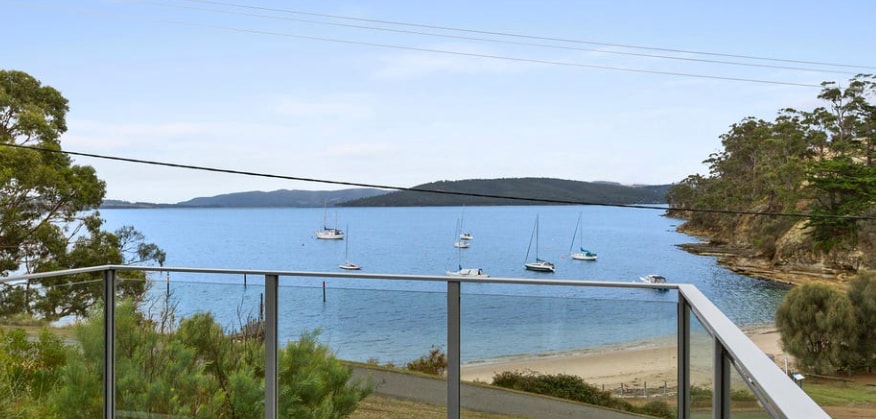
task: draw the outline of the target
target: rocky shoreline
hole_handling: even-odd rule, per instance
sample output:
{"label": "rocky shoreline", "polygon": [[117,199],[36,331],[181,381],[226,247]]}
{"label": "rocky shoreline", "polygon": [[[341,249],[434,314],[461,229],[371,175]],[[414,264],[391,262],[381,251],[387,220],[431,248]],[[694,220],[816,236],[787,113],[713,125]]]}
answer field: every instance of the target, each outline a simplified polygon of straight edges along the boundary
{"label": "rocky shoreline", "polygon": [[[755,278],[777,282],[790,285],[798,285],[810,283],[824,283],[832,286],[845,287],[851,274],[845,271],[839,271],[820,265],[806,265],[790,264],[778,265],[772,261],[757,257],[748,249],[741,247],[708,241],[708,242],[678,244],[678,247],[693,254],[717,257],[717,263],[739,274]],[[705,235],[697,234],[695,236],[703,237]]]}

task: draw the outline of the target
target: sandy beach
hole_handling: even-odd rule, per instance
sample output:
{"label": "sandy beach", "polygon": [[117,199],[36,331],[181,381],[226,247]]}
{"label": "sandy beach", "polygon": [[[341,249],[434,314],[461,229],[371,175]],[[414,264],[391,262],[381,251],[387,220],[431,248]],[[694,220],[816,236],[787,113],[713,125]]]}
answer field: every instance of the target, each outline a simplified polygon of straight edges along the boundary
{"label": "sandy beach", "polygon": [[[495,374],[504,371],[531,371],[546,374],[567,374],[579,376],[589,383],[602,386],[606,389],[614,389],[621,386],[654,388],[664,386],[673,387],[677,380],[676,341],[673,337],[660,340],[608,346],[585,350],[556,354],[513,357],[463,364],[461,374],[463,380],[490,383]],[[712,378],[712,347],[706,335],[696,335],[691,338],[691,384],[710,386]],[[772,325],[744,330],[746,335],[765,353],[773,357],[777,365],[784,366],[785,355],[781,349],[778,332]]]}

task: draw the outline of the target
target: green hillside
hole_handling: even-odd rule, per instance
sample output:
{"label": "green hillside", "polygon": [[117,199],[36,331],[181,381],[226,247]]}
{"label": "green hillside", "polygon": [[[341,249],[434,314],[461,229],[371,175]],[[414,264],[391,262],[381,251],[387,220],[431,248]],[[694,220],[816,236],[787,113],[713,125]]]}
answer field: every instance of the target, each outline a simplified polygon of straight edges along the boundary
{"label": "green hillside", "polygon": [[[666,204],[665,196],[671,185],[639,186],[630,186],[606,182],[586,182],[546,178],[510,178],[504,179],[442,181],[425,184],[414,187],[415,191],[409,190],[392,192],[387,194],[349,201],[339,205],[355,207],[368,206],[431,206],[490,205],[549,205],[559,201],[596,204]],[[448,192],[478,195],[479,196],[467,196],[452,194]],[[427,191],[440,191],[440,193],[432,193]],[[499,197],[521,198],[509,199]]]}

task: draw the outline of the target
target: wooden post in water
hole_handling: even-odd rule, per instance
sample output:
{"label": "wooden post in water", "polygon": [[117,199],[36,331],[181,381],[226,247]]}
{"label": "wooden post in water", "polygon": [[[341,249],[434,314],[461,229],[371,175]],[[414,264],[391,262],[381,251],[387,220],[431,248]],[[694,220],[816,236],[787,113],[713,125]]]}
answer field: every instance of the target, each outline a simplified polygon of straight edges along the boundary
{"label": "wooden post in water", "polygon": [[322,283],[323,299],[324,304],[326,301],[326,283],[324,280]]}
{"label": "wooden post in water", "polygon": [[643,397],[646,398],[647,398],[647,383],[645,380],[643,383]]}
{"label": "wooden post in water", "polygon": [[247,285],[247,276],[245,272],[243,275],[244,288],[246,289]]}

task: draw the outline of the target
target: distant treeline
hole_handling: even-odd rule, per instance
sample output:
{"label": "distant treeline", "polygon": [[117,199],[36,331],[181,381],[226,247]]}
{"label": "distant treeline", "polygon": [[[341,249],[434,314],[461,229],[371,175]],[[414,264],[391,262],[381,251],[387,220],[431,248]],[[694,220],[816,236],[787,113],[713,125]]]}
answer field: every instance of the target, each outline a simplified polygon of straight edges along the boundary
{"label": "distant treeline", "polygon": [[[443,181],[420,185],[404,191],[390,191],[371,188],[357,188],[331,191],[280,190],[269,192],[255,191],[226,194],[209,197],[200,197],[174,204],[158,204],[112,200],[105,200],[100,208],[207,208],[311,207],[334,206],[357,207],[495,205],[532,205],[549,204],[553,201],[563,201],[602,204],[666,204],[666,194],[672,185],[630,186],[607,182],[586,182],[545,178],[515,178],[506,179]],[[440,191],[453,193],[431,193],[422,191]],[[469,197],[465,194],[482,195]]]}

